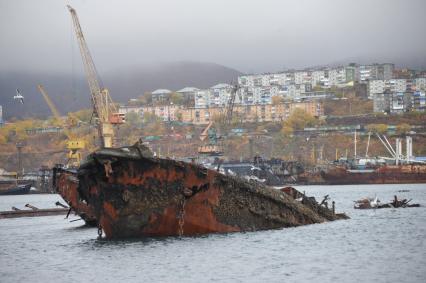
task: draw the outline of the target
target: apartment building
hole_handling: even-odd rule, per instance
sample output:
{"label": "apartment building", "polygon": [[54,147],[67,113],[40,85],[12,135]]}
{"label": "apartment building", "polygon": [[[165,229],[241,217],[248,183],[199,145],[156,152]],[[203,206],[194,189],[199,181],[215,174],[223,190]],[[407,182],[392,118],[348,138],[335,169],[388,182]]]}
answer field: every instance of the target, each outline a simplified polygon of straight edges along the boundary
{"label": "apartment building", "polygon": [[167,89],[158,89],[152,92],[152,100],[154,103],[158,103],[166,101],[169,96],[169,95],[173,92]]}
{"label": "apartment building", "polygon": [[[294,109],[302,109],[309,114],[317,117],[324,115],[324,112],[322,102],[318,101],[311,101],[307,102],[290,102],[271,105],[273,104],[241,105],[235,105],[233,110],[234,116],[244,122],[263,122],[282,121],[289,117]],[[226,108],[222,107],[199,108],[178,106],[174,105],[167,105],[163,106],[121,106],[118,112],[124,115],[131,112],[136,113],[142,118],[147,113],[153,114],[160,118],[163,121],[179,121],[187,123],[200,124],[207,124],[211,121],[223,115]]]}
{"label": "apartment building", "polygon": [[209,107],[210,103],[211,92],[213,92],[209,89],[204,89],[206,90],[199,90],[195,92],[194,99],[194,107],[197,108],[204,108]]}
{"label": "apartment building", "polygon": [[[256,105],[235,105],[233,111],[233,115],[241,121],[244,122],[262,122],[283,121],[290,116],[293,110],[297,108],[301,109],[314,116],[320,116],[324,115],[322,102],[317,101],[312,101],[308,102],[301,102],[283,103],[274,105],[270,104]],[[211,121],[224,114],[224,107],[213,107],[211,108],[198,109],[194,108],[183,108],[179,110],[183,122],[198,124],[207,124]]]}
{"label": "apartment building", "polygon": [[426,97],[425,92],[418,91],[412,92],[393,92],[388,90],[383,93],[374,94],[373,104],[374,112],[397,113],[401,113],[411,111],[426,111]]}
{"label": "apartment building", "polygon": [[420,91],[426,91],[426,78],[422,77],[423,78],[416,78],[415,81],[415,90]]}
{"label": "apartment building", "polygon": [[368,96],[369,98],[373,99],[374,94],[384,93],[387,89],[388,90],[392,92],[403,92],[410,91],[412,87],[411,88],[412,83],[411,80],[401,79],[392,79],[390,80],[370,80],[369,79],[367,88]]}

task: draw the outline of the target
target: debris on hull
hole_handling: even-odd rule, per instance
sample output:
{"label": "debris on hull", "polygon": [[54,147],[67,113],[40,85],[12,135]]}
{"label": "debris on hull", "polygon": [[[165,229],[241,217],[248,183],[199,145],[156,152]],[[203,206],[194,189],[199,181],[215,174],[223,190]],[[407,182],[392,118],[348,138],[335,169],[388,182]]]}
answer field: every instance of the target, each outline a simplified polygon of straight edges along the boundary
{"label": "debris on hull", "polygon": [[[256,182],[249,182],[239,178],[228,176],[192,163],[152,157],[148,150],[140,145],[118,149],[102,149],[91,154],[75,175],[78,179],[78,188],[75,189],[81,198],[94,212],[100,227],[108,238],[115,238],[157,236],[195,235],[211,233],[219,233],[262,230],[296,226],[330,221],[347,217],[334,214],[333,211],[317,205],[307,205],[297,201],[284,192],[268,187]],[[71,178],[62,178],[65,182],[57,186],[67,187],[66,181]],[[63,188],[58,188],[62,195],[66,193]]]}

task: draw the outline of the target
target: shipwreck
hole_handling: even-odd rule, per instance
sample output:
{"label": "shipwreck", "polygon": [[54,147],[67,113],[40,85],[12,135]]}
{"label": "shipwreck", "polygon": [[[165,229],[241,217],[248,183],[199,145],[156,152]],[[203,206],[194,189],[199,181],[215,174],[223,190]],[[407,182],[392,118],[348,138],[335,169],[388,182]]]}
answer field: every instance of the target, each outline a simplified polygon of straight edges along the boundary
{"label": "shipwreck", "polygon": [[107,238],[116,238],[158,236],[186,236],[213,233],[220,233],[274,229],[318,223],[347,218],[345,215],[339,214],[307,197],[297,199],[284,190],[273,189],[257,182],[249,182],[241,178],[224,175],[214,170],[210,170],[196,164],[154,157],[148,148],[138,142],[134,146],[118,148],[104,148],[92,153],[78,169],[73,171],[60,168],[55,168],[54,181],[55,188],[75,211],[91,223],[96,220],[100,234],[104,233]]}

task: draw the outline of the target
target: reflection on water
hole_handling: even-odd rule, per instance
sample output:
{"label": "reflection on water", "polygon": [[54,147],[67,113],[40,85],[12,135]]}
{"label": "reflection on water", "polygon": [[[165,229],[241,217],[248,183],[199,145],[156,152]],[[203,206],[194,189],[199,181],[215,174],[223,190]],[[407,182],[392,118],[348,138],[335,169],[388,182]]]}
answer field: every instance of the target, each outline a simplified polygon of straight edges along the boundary
{"label": "reflection on water", "polygon": [[[321,282],[426,282],[426,185],[364,185],[360,186],[317,186],[297,187],[320,200],[327,193],[336,202],[337,210],[347,212],[351,220],[333,222],[278,230],[212,235],[182,238],[174,237],[106,241],[97,239],[97,228],[82,227],[82,221],[72,222],[60,216],[0,220],[0,238],[2,245],[0,252],[0,282],[48,282],[52,281],[69,282],[197,282],[213,281],[226,282],[232,281],[247,282],[306,282],[310,281]],[[395,194],[421,204],[420,208],[366,210],[353,210],[353,201],[366,196],[374,196],[375,192],[382,201],[390,201]],[[53,204],[60,197],[49,195],[0,197],[0,209],[4,210],[21,203],[29,203],[41,207]],[[401,193],[402,188],[410,191]]]}

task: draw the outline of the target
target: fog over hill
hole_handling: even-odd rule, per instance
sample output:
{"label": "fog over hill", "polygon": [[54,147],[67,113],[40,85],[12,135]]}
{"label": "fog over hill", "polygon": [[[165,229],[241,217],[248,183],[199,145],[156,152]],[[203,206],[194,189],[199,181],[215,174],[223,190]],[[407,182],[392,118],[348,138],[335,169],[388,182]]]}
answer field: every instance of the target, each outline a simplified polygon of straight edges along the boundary
{"label": "fog over hill", "polygon": [[[75,74],[39,72],[35,73],[27,72],[0,72],[0,105],[3,105],[3,117],[7,119],[14,117],[46,117],[51,115],[50,111],[38,89],[36,84],[42,84],[60,112],[64,114],[68,112],[90,107],[89,90],[82,69]],[[123,103],[148,91],[152,91],[158,88],[166,88],[172,90],[178,90],[187,86],[202,88],[207,88],[221,82],[233,82],[242,72],[217,64],[186,61],[182,62],[164,63],[153,66],[135,66],[111,71],[104,73],[100,72],[101,79],[105,87],[109,88],[113,100],[118,102]],[[25,99],[24,106],[13,99],[16,87],[20,89]]]}

